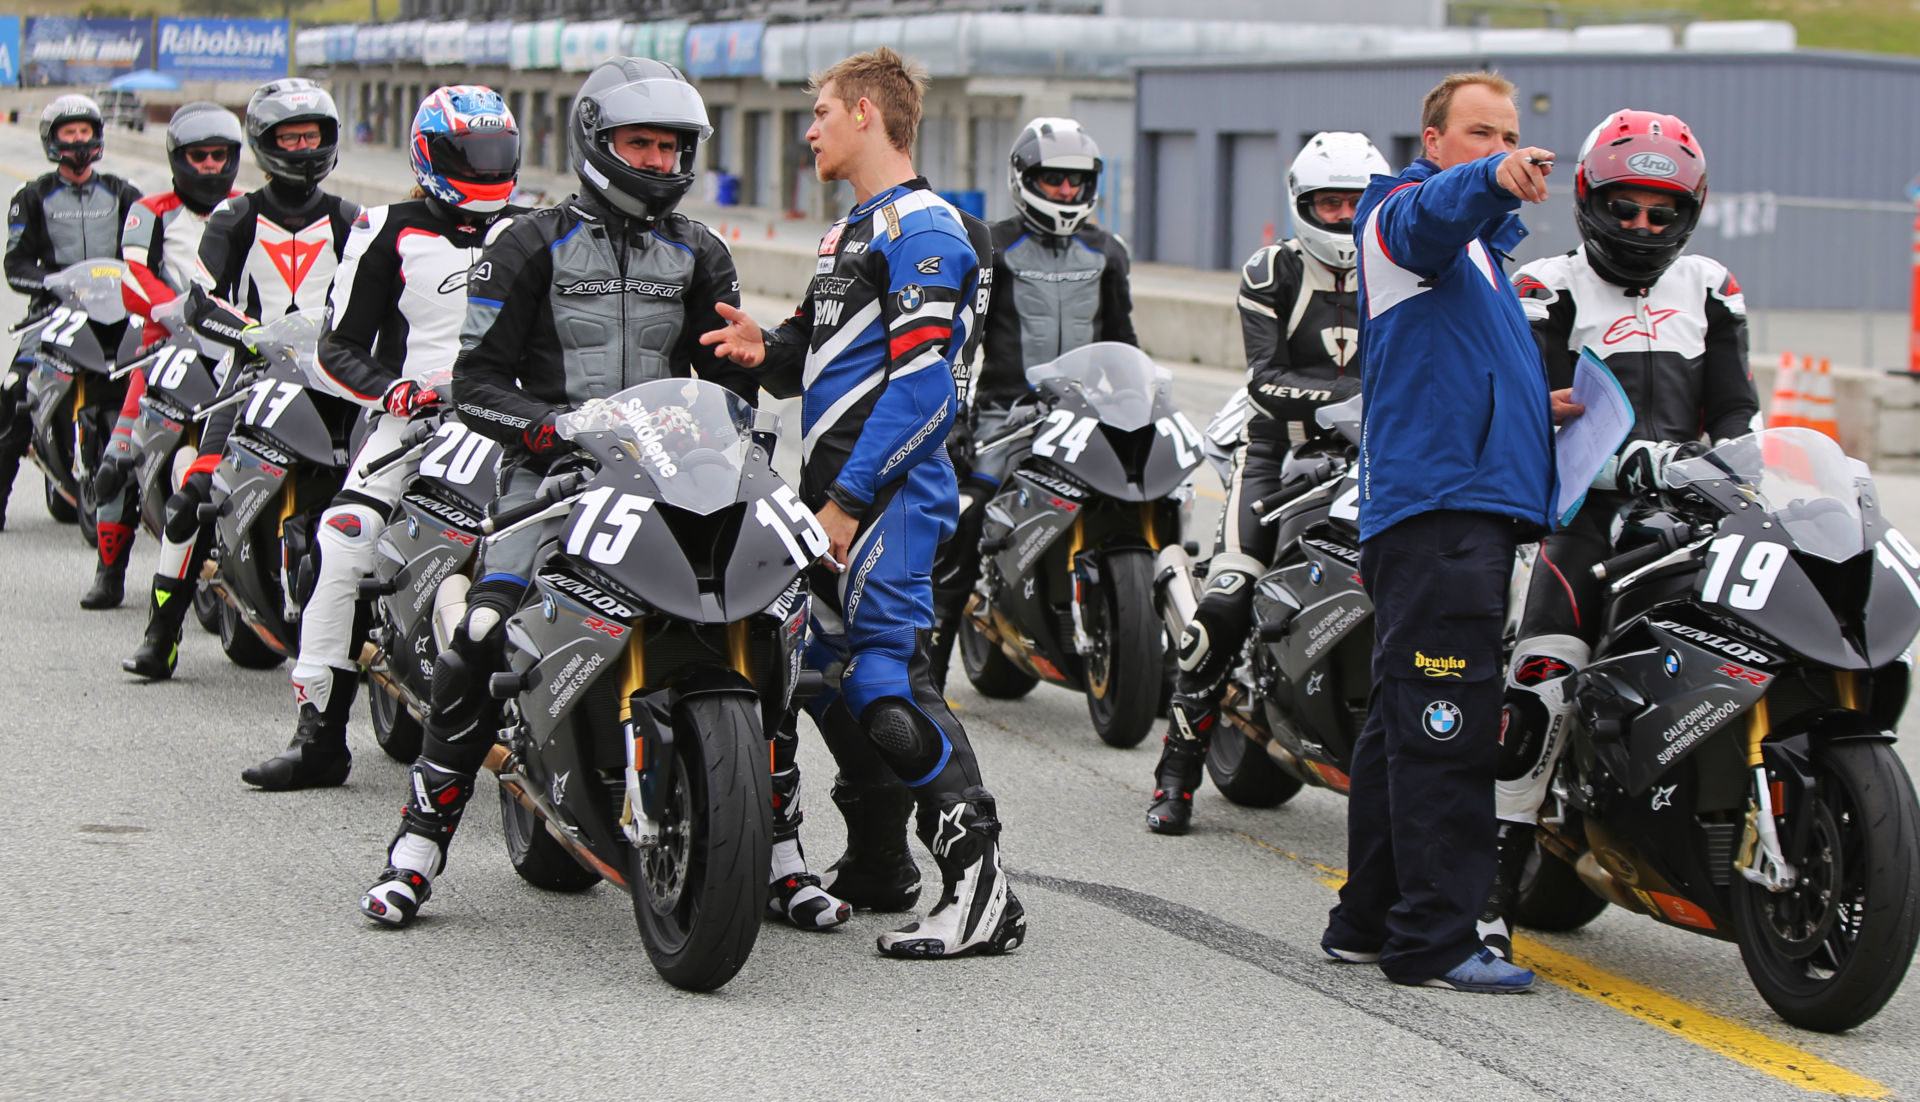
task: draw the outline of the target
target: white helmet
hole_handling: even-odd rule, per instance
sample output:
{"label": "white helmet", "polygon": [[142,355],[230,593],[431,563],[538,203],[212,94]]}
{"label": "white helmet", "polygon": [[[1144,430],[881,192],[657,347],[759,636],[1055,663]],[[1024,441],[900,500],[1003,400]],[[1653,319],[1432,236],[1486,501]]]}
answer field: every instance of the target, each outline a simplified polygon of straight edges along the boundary
{"label": "white helmet", "polygon": [[1389,163],[1364,134],[1353,132],[1320,132],[1308,141],[1289,167],[1287,183],[1292,206],[1295,236],[1303,249],[1325,265],[1336,270],[1351,270],[1357,262],[1351,222],[1323,223],[1313,212],[1310,196],[1320,190],[1365,190],[1373,174],[1390,174]]}
{"label": "white helmet", "polygon": [[[1071,236],[1092,212],[1098,196],[1099,180],[1103,164],[1097,144],[1073,119],[1044,117],[1031,120],[1015,140],[1010,156],[1009,182],[1014,204],[1028,224],[1040,234]],[[1057,201],[1048,198],[1036,188],[1036,177],[1046,171],[1081,174],[1082,182],[1072,201]]]}

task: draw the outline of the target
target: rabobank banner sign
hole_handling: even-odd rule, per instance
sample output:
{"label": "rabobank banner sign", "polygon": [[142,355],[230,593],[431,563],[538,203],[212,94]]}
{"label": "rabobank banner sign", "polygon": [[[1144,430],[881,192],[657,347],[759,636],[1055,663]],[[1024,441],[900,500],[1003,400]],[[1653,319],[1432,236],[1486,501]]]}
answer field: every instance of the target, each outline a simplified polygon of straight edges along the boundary
{"label": "rabobank banner sign", "polygon": [[22,42],[21,35],[21,16],[0,16],[0,87],[11,87],[19,82],[19,67]]}
{"label": "rabobank banner sign", "polygon": [[278,20],[163,17],[159,19],[155,68],[179,79],[264,80],[288,74],[290,39],[286,22]]}
{"label": "rabobank banner sign", "polygon": [[102,84],[131,71],[152,66],[152,22],[148,19],[52,17],[34,17],[26,20],[19,66],[22,85]]}

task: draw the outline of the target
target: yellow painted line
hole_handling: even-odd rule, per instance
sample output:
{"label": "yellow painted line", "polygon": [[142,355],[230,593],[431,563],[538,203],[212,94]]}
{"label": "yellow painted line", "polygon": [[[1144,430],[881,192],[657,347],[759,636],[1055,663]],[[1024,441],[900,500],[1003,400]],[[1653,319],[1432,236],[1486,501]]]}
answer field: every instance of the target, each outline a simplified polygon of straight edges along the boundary
{"label": "yellow painted line", "polygon": [[1197,487],[1194,492],[1199,496],[1215,500],[1225,501],[1225,497],[1224,493],[1205,487]]}
{"label": "yellow painted line", "polygon": [[[1514,938],[1517,959],[1545,979],[1737,1063],[1806,1091],[1856,1098],[1883,1099],[1892,1093],[1887,1087],[1750,1028],[1715,1015],[1699,1007],[1601,969],[1581,959],[1528,938]],[[1337,890],[1345,881],[1346,872],[1295,854],[1238,831],[1240,838],[1307,868],[1322,883]]]}
{"label": "yellow painted line", "polygon": [[33,177],[23,174],[9,166],[0,164],[0,170],[20,180],[25,181],[32,179]]}

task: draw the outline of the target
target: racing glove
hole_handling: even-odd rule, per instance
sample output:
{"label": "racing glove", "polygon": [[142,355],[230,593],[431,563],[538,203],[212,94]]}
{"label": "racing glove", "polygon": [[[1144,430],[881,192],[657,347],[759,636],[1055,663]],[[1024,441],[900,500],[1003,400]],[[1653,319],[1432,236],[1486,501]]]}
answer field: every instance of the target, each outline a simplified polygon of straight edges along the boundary
{"label": "racing glove", "polygon": [[555,425],[555,414],[549,414],[523,429],[523,444],[530,454],[540,457],[550,456],[567,446],[567,441],[558,434]]}
{"label": "racing glove", "polygon": [[1639,441],[1631,441],[1604,465],[1592,484],[1596,489],[1613,489],[1637,495],[1671,488],[1668,478],[1670,464],[1703,454],[1706,448],[1698,442]]}
{"label": "racing glove", "polygon": [[387,413],[397,418],[407,419],[420,411],[438,405],[441,400],[440,394],[434,389],[421,386],[409,379],[401,379],[390,386],[383,395],[382,404]]}

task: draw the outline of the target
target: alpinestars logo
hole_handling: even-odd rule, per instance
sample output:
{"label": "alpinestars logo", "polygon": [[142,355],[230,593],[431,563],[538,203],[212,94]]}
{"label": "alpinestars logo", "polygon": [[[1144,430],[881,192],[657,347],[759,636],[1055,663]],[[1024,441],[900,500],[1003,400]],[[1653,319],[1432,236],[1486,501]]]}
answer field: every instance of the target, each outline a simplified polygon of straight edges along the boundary
{"label": "alpinestars logo", "polygon": [[1634,316],[1621,317],[1612,323],[1602,338],[1604,344],[1611,345],[1636,337],[1649,340],[1658,340],[1658,326],[1681,311],[1675,308],[1648,310],[1642,325],[1642,319]]}
{"label": "alpinestars logo", "polygon": [[945,857],[949,855],[954,845],[964,839],[966,833],[963,820],[968,804],[961,802],[940,813],[935,836],[930,848],[939,856]]}
{"label": "alpinestars logo", "polygon": [[448,275],[439,285],[438,292],[443,295],[450,295],[462,291],[467,287],[470,277],[467,271],[457,271]]}
{"label": "alpinestars logo", "polygon": [[668,299],[678,299],[684,292],[684,286],[632,278],[619,278],[607,280],[593,280],[583,281],[562,287],[559,292],[564,295],[607,295],[627,293],[634,293]]}

